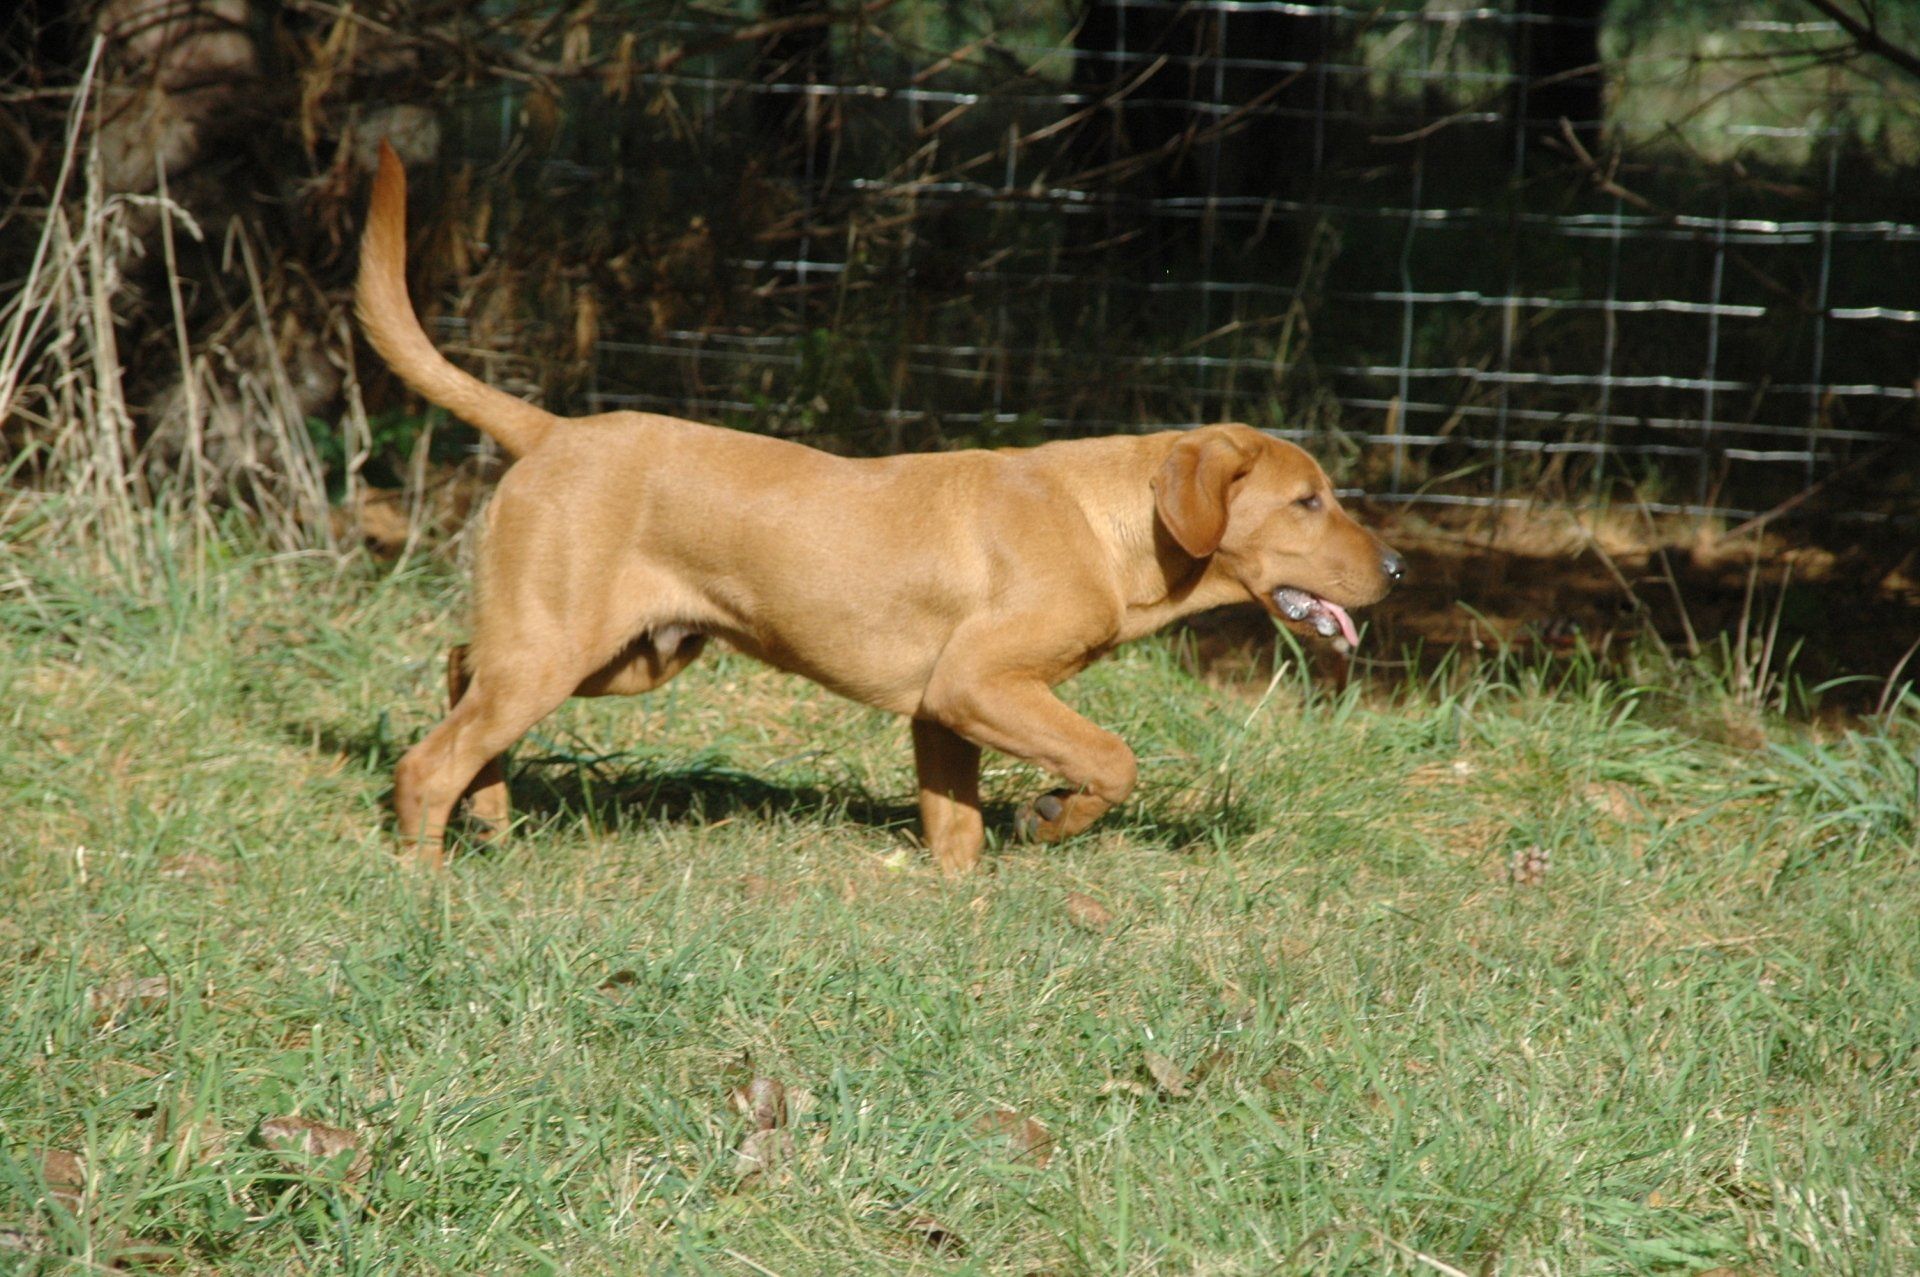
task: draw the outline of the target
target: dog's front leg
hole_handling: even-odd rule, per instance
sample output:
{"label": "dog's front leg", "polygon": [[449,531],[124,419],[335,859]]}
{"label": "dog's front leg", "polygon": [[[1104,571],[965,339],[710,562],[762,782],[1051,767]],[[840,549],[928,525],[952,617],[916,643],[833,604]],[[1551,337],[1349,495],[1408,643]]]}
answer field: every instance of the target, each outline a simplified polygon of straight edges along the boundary
{"label": "dog's front leg", "polygon": [[924,841],[942,870],[949,875],[965,874],[977,865],[984,839],[979,790],[980,747],[937,722],[916,718],[911,721]]}
{"label": "dog's front leg", "polygon": [[1020,834],[1039,841],[1052,842],[1077,834],[1131,794],[1137,780],[1137,764],[1131,749],[1118,737],[1083,718],[1061,702],[1044,682],[1031,676],[1000,676],[946,681],[929,699],[942,724],[970,740],[1032,762],[1065,779],[1067,787],[1042,796],[1018,815]]}

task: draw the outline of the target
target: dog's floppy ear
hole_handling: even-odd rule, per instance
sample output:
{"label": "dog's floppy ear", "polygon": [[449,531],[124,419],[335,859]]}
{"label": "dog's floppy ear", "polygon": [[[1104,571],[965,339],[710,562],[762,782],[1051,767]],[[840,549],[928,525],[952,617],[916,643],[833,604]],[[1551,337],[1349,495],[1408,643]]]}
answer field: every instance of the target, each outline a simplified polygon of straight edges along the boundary
{"label": "dog's floppy ear", "polygon": [[1218,549],[1226,529],[1231,486],[1251,469],[1257,454],[1225,428],[1199,429],[1177,443],[1151,483],[1158,515],[1169,533],[1185,552],[1196,558],[1208,557]]}

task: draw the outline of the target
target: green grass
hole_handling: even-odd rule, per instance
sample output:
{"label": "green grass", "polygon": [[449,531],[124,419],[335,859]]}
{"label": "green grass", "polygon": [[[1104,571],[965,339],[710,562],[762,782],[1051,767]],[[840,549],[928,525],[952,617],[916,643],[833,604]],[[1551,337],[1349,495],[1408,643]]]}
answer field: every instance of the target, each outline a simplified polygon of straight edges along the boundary
{"label": "green grass", "polygon": [[[1724,696],[1686,669],[1629,683],[1496,664],[1423,687],[1338,695],[1284,678],[1271,697],[1194,680],[1167,641],[1139,646],[1084,675],[1070,697],[1130,739],[1144,760],[1139,800],[1065,848],[995,847],[984,875],[949,885],[911,844],[911,775],[902,726],[732,657],[707,660],[655,698],[571,705],[520,750],[512,784],[523,820],[508,846],[461,857],[441,882],[421,882],[391,861],[381,805],[396,754],[434,719],[461,589],[448,573],[221,552],[198,564],[160,556],[107,577],[19,547],[0,555],[0,974],[0,1269],[81,1273],[118,1260],[167,1272],[716,1273],[1911,1273],[1920,1270],[1914,1074],[1920,1019],[1915,715],[1857,736],[1768,721],[1759,748],[1726,745]],[[759,1075],[813,1095],[776,1170],[743,1178],[729,1089]],[[370,1160],[363,1175],[259,1146],[260,1121],[295,1114],[350,1131]],[[1051,1157],[1024,1156],[977,1120],[1003,1106],[1047,1124]],[[82,1153],[85,1184],[48,1198],[44,1151]],[[996,761],[989,790],[1002,804],[1030,796],[1041,779]],[[1544,883],[1509,882],[1513,853],[1536,845],[1551,855]],[[1181,1097],[1148,1076],[1149,1050],[1189,1075]],[[1070,892],[1109,910],[1106,928],[1069,921]],[[164,976],[167,996],[122,999],[115,981]]]}

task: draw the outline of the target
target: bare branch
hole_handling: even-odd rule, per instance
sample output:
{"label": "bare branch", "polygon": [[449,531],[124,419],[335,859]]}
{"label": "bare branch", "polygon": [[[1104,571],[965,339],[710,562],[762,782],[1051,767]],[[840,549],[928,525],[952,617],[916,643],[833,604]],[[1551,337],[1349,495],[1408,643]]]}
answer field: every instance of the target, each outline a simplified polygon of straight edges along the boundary
{"label": "bare branch", "polygon": [[1858,50],[1881,57],[1920,80],[1920,54],[1893,43],[1881,35],[1871,9],[1867,10],[1868,18],[1864,21],[1842,9],[1836,0],[1805,0],[1805,2],[1841,27],[1852,38]]}

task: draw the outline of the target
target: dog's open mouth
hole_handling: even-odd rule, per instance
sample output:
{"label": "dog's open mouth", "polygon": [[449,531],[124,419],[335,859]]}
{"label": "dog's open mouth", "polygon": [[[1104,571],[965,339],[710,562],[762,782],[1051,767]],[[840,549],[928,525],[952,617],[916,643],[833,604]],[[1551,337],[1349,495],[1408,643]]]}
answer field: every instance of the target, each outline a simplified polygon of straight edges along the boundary
{"label": "dog's open mouth", "polygon": [[1344,638],[1350,647],[1357,647],[1358,639],[1357,630],[1348,612],[1339,605],[1306,591],[1290,587],[1280,587],[1273,592],[1273,600],[1280,612],[1290,620],[1311,625],[1321,636],[1331,638],[1337,634]]}

